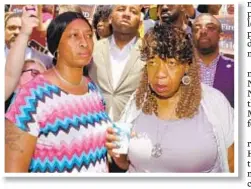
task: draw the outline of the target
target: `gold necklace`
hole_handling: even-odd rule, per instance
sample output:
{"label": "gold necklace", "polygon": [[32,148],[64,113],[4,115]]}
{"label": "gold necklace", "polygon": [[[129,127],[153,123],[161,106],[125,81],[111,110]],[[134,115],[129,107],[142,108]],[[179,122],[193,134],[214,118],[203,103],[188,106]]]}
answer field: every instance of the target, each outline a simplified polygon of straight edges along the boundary
{"label": "gold necklace", "polygon": [[53,70],[59,79],[65,83],[65,84],[76,87],[76,86],[80,86],[83,82],[84,78],[82,75],[82,78],[79,84],[74,84],[64,79],[61,75],[56,69],[57,68],[53,67]]}

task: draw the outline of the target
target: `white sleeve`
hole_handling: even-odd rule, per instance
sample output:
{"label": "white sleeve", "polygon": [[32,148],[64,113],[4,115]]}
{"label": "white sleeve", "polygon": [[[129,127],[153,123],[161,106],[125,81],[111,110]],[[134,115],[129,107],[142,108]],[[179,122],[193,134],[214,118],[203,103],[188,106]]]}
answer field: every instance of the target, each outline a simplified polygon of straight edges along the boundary
{"label": "white sleeve", "polygon": [[214,89],[215,93],[215,105],[217,112],[218,119],[220,120],[220,123],[223,131],[226,148],[228,148],[233,144],[234,140],[234,110],[231,106],[229,102],[223,93],[216,89]]}
{"label": "white sleeve", "polygon": [[234,110],[231,106],[227,99],[226,99],[224,95],[222,101],[223,104],[224,102],[225,106],[225,110],[224,110],[226,114],[225,126],[223,127],[224,131],[226,147],[229,148],[234,142]]}
{"label": "white sleeve", "polygon": [[123,111],[121,113],[120,119],[119,121],[128,123],[132,123],[135,119],[140,113],[140,110],[137,110],[136,104],[135,99],[136,101],[136,92],[134,92],[131,96]]}
{"label": "white sleeve", "polygon": [[203,84],[203,97],[202,104],[204,105],[207,116],[211,123],[215,125],[218,131],[218,133],[221,133],[220,138],[224,139],[224,143],[227,149],[229,147],[233,144],[234,140],[234,110],[231,106],[229,102],[226,98],[225,95],[218,90]]}

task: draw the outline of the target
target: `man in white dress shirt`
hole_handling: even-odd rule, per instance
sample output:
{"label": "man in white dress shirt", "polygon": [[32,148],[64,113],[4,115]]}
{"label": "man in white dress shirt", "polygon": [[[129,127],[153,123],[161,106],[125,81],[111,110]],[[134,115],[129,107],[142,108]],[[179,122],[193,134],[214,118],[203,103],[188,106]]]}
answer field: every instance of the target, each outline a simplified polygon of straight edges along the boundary
{"label": "man in white dress shirt", "polygon": [[141,9],[141,5],[115,5],[110,16],[109,21],[113,29],[113,34],[109,37],[98,41],[95,45],[93,56],[93,61],[89,68],[89,76],[99,85],[104,96],[107,111],[110,117],[115,121],[119,120],[122,111],[132,93],[135,91],[139,83],[142,70],[144,63],[140,59],[140,52],[139,48],[141,40],[139,39],[138,30],[140,23]]}

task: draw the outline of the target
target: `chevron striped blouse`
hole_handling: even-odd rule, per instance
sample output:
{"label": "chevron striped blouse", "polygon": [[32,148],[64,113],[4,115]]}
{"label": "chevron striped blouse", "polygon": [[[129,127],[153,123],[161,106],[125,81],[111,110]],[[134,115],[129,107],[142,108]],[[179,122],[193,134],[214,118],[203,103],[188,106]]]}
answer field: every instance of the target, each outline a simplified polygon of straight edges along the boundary
{"label": "chevron striped blouse", "polygon": [[104,172],[108,172],[106,155],[107,151],[104,145],[106,132],[107,127],[111,126],[110,120],[106,112],[103,99],[96,85],[88,78],[88,93],[81,95],[76,95],[70,94],[46,80],[43,75],[39,75],[16,92],[14,99],[5,117],[16,125],[16,126],[32,135],[37,137],[37,142],[33,156],[29,168],[29,172]]}

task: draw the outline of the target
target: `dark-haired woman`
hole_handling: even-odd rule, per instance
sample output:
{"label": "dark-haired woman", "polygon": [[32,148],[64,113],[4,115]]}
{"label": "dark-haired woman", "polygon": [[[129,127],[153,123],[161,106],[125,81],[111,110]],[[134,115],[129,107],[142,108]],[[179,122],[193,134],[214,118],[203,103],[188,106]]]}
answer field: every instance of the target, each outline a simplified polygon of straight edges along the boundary
{"label": "dark-haired woman", "polygon": [[92,33],[92,28],[82,14],[74,12],[66,12],[55,18],[50,24],[47,31],[47,37],[48,49],[54,56],[55,67],[42,74],[39,75],[19,88],[6,116],[5,135],[5,171],[8,172],[77,172],[108,172],[106,155],[107,151],[104,145],[107,127],[112,125],[105,111],[103,99],[97,86],[88,78],[83,76],[83,67],[89,63],[92,56],[93,46]]}
{"label": "dark-haired woman", "polygon": [[100,5],[102,6],[98,6],[94,14],[93,19],[93,26],[96,31],[96,37],[98,40],[104,38],[109,37],[112,33],[112,27],[110,23],[109,22],[109,17],[112,11],[112,10],[111,6],[107,5]]}
{"label": "dark-haired woman", "polygon": [[130,141],[128,156],[115,154],[113,150],[116,146],[113,141],[118,139],[112,128],[108,128],[108,132],[106,145],[109,153],[120,168],[128,170],[128,172],[153,172],[202,173],[229,172],[229,165],[233,166],[233,145],[234,139],[233,114],[233,110],[223,94],[215,89],[201,84],[198,72],[198,66],[193,59],[192,43],[188,36],[182,30],[171,25],[166,25],[157,25],[144,36],[141,54],[146,63],[140,86],[130,100],[127,105],[120,121],[132,123],[133,125],[132,130],[133,136]]}

